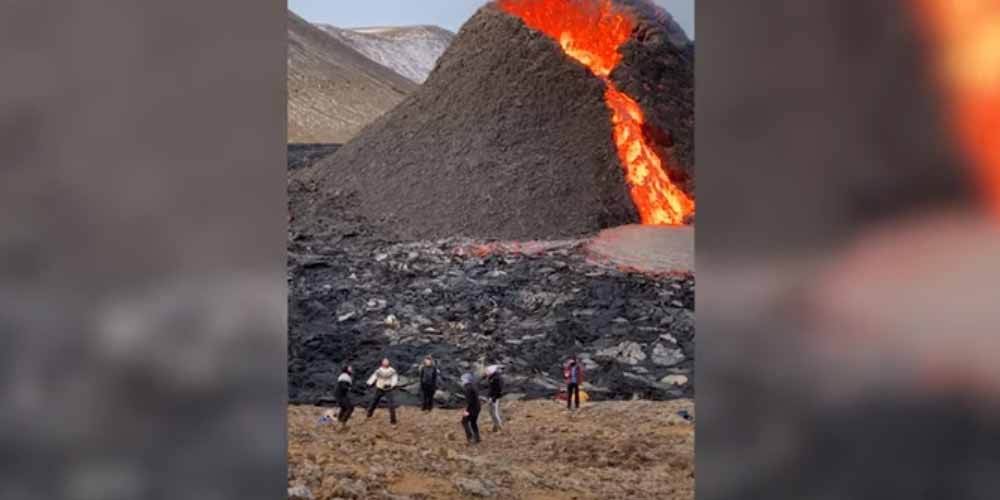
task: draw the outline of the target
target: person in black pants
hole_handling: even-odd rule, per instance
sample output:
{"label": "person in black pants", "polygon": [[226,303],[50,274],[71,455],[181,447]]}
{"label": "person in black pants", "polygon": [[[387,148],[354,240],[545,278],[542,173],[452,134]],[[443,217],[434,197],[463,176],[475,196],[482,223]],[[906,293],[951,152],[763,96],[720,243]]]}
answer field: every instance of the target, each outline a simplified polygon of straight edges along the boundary
{"label": "person in black pants", "polygon": [[576,409],[579,409],[580,403],[580,395],[579,390],[583,380],[583,369],[577,361],[575,356],[568,360],[564,368],[564,375],[567,386],[567,409],[572,409],[572,404],[575,396]]}
{"label": "person in black pants", "polygon": [[429,354],[424,360],[423,365],[419,368],[420,385],[422,397],[422,411],[430,411],[433,409],[434,395],[436,393],[438,381],[438,369],[432,357]]}
{"label": "person in black pants", "polygon": [[337,418],[342,426],[346,426],[347,421],[349,420],[354,410],[354,405],[350,398],[350,392],[352,385],[352,379],[353,371],[350,365],[344,367],[341,374],[339,375],[335,391],[335,397],[340,409]]}
{"label": "person in black pants", "polygon": [[467,405],[463,417],[461,421],[467,438],[468,444],[472,445],[480,443],[480,437],[478,425],[478,419],[480,411],[480,406],[479,395],[476,387],[475,378],[470,372],[462,376],[462,382]]}

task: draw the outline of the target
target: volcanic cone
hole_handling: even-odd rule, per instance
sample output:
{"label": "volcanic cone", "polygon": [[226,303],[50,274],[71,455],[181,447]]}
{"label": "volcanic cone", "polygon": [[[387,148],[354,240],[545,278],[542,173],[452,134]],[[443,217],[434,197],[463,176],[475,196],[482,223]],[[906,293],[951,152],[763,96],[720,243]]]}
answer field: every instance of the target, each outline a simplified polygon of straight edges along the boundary
{"label": "volcanic cone", "polygon": [[[643,0],[514,0],[488,3],[463,26],[424,85],[329,158],[294,176],[312,187],[310,203],[292,203],[296,224],[309,226],[328,210],[328,200],[355,199],[359,214],[391,236],[406,239],[430,239],[457,236],[514,239],[527,239],[575,236],[627,223],[682,224],[692,216],[693,47],[666,12]],[[601,70],[568,50],[565,42],[511,7],[518,2],[544,4],[562,18],[579,19],[580,24],[566,28],[585,49],[606,35],[602,29],[616,29],[621,39],[609,49],[617,54],[615,64]]]}

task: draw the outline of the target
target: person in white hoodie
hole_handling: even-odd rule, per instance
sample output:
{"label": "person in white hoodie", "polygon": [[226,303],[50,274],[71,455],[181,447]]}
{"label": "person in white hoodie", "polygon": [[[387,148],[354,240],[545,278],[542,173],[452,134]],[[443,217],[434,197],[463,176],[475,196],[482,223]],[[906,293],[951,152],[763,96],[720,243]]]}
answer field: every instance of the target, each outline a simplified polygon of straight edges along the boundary
{"label": "person in white hoodie", "polygon": [[376,390],[375,396],[367,410],[367,417],[372,418],[375,409],[380,401],[385,398],[389,409],[390,419],[390,423],[394,425],[397,423],[393,392],[398,383],[398,375],[395,369],[391,367],[390,362],[388,358],[383,358],[381,365],[369,378],[367,382],[369,386],[375,386]]}

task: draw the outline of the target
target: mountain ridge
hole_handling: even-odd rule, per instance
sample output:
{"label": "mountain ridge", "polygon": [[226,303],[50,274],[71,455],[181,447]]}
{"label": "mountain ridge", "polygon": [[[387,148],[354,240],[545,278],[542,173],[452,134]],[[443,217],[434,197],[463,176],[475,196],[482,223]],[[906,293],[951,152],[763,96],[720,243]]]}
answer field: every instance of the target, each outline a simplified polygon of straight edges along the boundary
{"label": "mountain ridge", "polygon": [[437,60],[448,46],[455,35],[450,31],[434,25],[390,26],[375,26],[352,28],[345,28],[319,22],[316,26],[370,59],[417,83],[424,82],[436,64]]}
{"label": "mountain ridge", "polygon": [[418,87],[414,82],[358,52],[348,44],[310,23],[289,10],[287,14],[288,49],[287,92],[288,115],[287,119],[288,143],[345,143],[368,124],[396,105]]}

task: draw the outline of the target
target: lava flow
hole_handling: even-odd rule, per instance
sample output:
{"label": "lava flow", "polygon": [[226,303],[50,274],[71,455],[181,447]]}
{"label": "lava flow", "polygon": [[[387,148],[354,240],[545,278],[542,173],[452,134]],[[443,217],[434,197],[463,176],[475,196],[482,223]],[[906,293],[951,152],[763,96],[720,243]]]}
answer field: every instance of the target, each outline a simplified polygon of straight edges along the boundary
{"label": "lava flow", "polygon": [[952,128],[956,131],[959,144],[975,168],[980,185],[995,216],[1000,217],[1000,4],[995,0],[916,0],[917,10],[930,36],[937,61],[938,76],[946,92]]}
{"label": "lava flow", "polygon": [[631,196],[643,224],[681,225],[695,211],[694,201],[672,183],[663,167],[663,161],[642,133],[645,118],[641,108],[636,101],[616,88],[608,77],[621,58],[618,48],[628,40],[636,23],[626,13],[615,10],[611,0],[500,0],[499,5],[503,11],[521,18],[528,26],[541,32],[558,42],[566,54],[587,67],[606,82],[605,100],[611,112],[615,143],[630,186]]}

